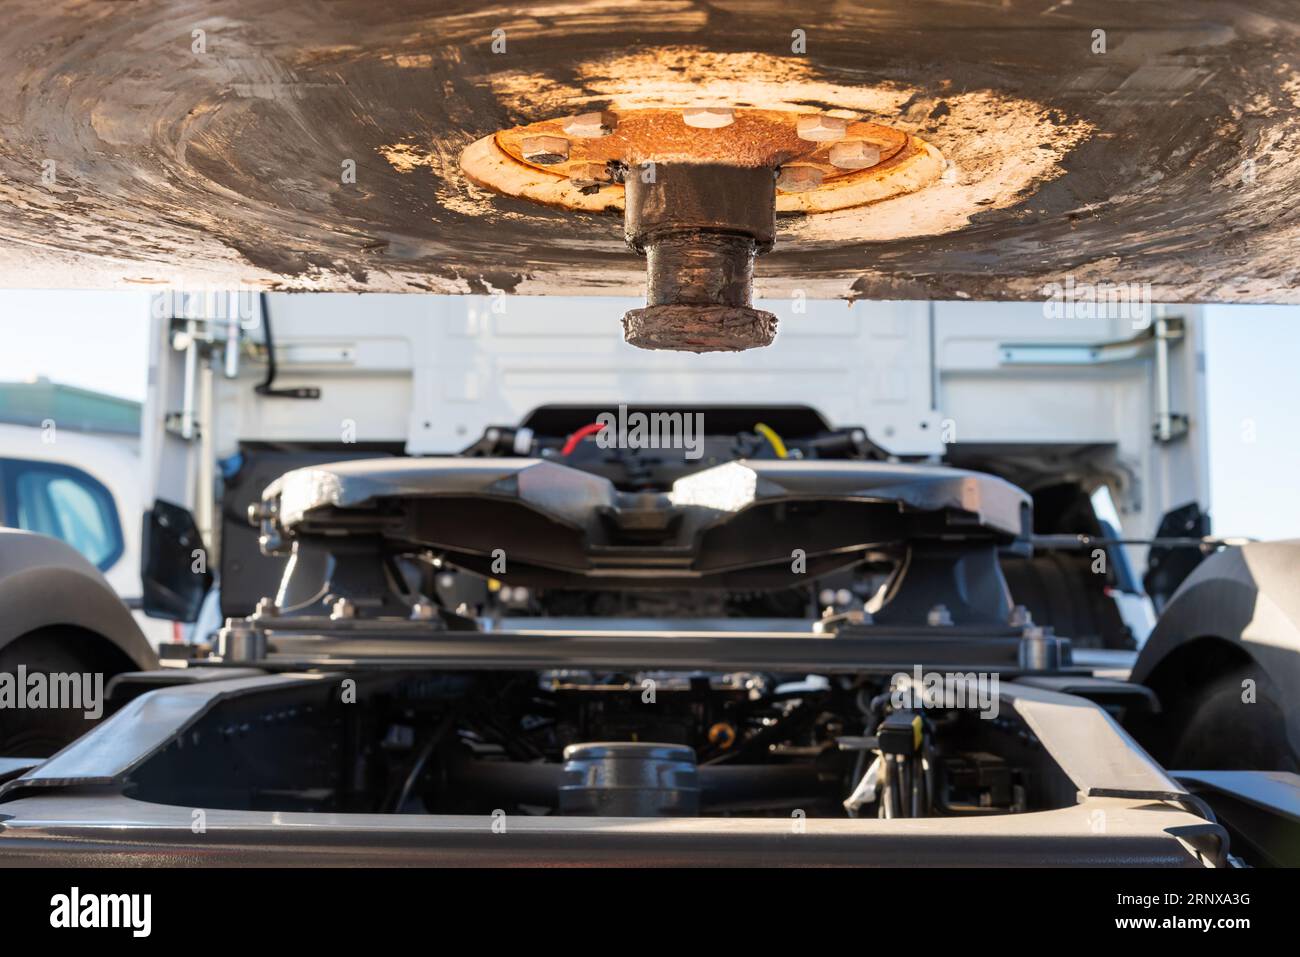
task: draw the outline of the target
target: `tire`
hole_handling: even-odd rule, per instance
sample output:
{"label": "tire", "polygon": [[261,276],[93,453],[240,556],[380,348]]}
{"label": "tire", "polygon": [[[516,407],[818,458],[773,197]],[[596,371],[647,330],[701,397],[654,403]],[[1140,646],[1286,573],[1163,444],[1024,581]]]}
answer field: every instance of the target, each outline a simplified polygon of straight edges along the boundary
{"label": "tire", "polygon": [[[1300,761],[1287,742],[1282,701],[1272,687],[1266,684],[1258,667],[1242,667],[1215,681],[1169,716],[1171,726],[1179,729],[1170,753],[1170,767],[1180,770],[1225,770],[1300,771]],[[1252,704],[1243,701],[1245,681],[1255,682],[1255,699]]]}
{"label": "tire", "polygon": [[[0,757],[48,757],[90,730],[99,721],[85,718],[83,709],[53,709],[33,710],[0,708]],[[0,650],[0,673],[16,674],[17,665],[23,665],[28,673],[79,673],[103,671],[103,666],[92,663],[61,639],[70,636],[62,635],[56,630],[48,629],[23,636]],[[106,689],[109,675],[105,673],[104,684]]]}
{"label": "tire", "polygon": [[1014,602],[1023,605],[1029,610],[1035,624],[1052,627],[1058,635],[1070,638],[1074,647],[1129,649],[1134,648],[1134,641],[1120,614],[1115,600],[1106,591],[1106,577],[1091,573],[1089,556],[1055,552],[1048,552],[1028,558],[1004,558],[1002,569]]}

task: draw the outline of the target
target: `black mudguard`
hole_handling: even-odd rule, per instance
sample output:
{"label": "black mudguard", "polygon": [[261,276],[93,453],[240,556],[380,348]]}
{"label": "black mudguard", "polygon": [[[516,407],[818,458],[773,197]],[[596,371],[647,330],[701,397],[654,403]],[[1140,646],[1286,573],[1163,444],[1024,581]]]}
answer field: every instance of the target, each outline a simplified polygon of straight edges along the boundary
{"label": "black mudguard", "polygon": [[0,528],[0,649],[21,636],[50,626],[67,626],[94,633],[126,655],[138,670],[158,668],[158,657],[122,600],[117,596],[102,574],[71,546],[57,539],[24,531]]}
{"label": "black mudguard", "polygon": [[[1162,664],[1191,643],[1201,642],[1205,648],[1230,646],[1241,653],[1234,660],[1254,662],[1262,678],[1276,690],[1283,708],[1287,740],[1294,754],[1300,752],[1300,540],[1248,544],[1242,547],[1225,549],[1209,557],[1191,573],[1170,601],[1137,659],[1131,680],[1148,685],[1161,684],[1158,674]],[[1172,710],[1177,703],[1167,700],[1167,691],[1161,697],[1166,710]]]}

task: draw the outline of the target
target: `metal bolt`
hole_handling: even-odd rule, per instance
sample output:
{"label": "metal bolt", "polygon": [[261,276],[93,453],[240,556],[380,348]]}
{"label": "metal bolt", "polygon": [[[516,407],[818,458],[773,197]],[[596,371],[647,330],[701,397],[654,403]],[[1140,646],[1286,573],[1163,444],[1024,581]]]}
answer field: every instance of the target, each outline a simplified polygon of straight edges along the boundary
{"label": "metal bolt", "polygon": [[588,189],[612,183],[613,179],[612,173],[606,165],[597,163],[586,163],[577,165],[570,170],[569,177],[574,186],[580,189]]}
{"label": "metal bolt", "polygon": [[954,623],[949,610],[944,604],[937,604],[929,610],[927,617],[927,624],[932,627],[941,627],[950,626]]}
{"label": "metal bolt", "polygon": [[879,148],[863,141],[857,140],[850,140],[835,144],[830,151],[830,162],[839,169],[854,170],[868,168],[876,165],[880,162],[881,156]]}
{"label": "metal bolt", "polygon": [[1018,651],[1018,659],[1020,667],[1032,671],[1050,671],[1070,662],[1067,649],[1064,642],[1056,638],[1052,629],[1034,626],[1024,628]]}
{"label": "metal bolt", "polygon": [[257,525],[264,521],[273,519],[278,513],[278,504],[273,501],[255,501],[249,505],[247,511],[249,524]]}
{"label": "metal bolt", "polygon": [[843,118],[822,114],[799,117],[797,124],[797,131],[799,138],[815,142],[829,142],[841,139],[846,135],[847,121]]}
{"label": "metal bolt", "polygon": [[437,615],[437,607],[429,602],[417,602],[412,607],[410,615],[410,619],[414,621],[426,621],[433,620]]}
{"label": "metal bolt", "polygon": [[524,137],[521,144],[522,154],[525,160],[543,165],[553,165],[568,160],[570,143],[565,137],[550,135],[534,135]]}
{"label": "metal bolt", "polygon": [[684,109],[682,114],[685,124],[695,128],[712,129],[728,126],[734,122],[734,111],[730,108],[692,108]]}
{"label": "metal bolt", "polygon": [[779,170],[776,187],[783,192],[800,192],[812,190],[818,188],[822,183],[824,175],[820,169],[810,166],[785,166]]}
{"label": "metal bolt", "polygon": [[1012,610],[1009,619],[1009,626],[1017,628],[1024,628],[1033,625],[1031,614],[1025,605],[1016,605]]}
{"label": "metal bolt", "polygon": [[274,599],[267,597],[263,597],[256,604],[253,617],[257,618],[274,617],[279,613]]}
{"label": "metal bolt", "polygon": [[250,627],[245,620],[235,619],[226,619],[225,626],[217,632],[217,652],[222,661],[251,661],[265,657],[266,647],[265,633],[259,629]]}
{"label": "metal bolt", "polygon": [[353,602],[344,597],[339,599],[333,604],[330,616],[331,620],[341,620],[354,618],[356,613],[356,608]]}
{"label": "metal bolt", "polygon": [[576,138],[598,138],[610,134],[617,126],[617,119],[615,115],[607,111],[602,111],[578,115],[568,120],[563,127],[564,131],[568,136]]}

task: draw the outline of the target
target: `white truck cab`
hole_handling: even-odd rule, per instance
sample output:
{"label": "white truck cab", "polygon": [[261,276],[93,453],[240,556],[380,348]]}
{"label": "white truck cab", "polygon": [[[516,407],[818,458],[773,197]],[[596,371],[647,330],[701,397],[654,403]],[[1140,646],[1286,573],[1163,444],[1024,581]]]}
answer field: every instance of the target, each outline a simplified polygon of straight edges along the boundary
{"label": "white truck cab", "polygon": [[[776,344],[759,352],[701,355],[643,351],[623,343],[610,319],[634,302],[611,298],[250,294],[215,297],[174,293],[154,297],[149,394],[143,417],[143,474],[156,499],[191,512],[214,569],[236,569],[243,578],[272,575],[257,554],[256,541],[230,491],[233,483],[265,485],[277,475],[249,464],[276,455],[282,467],[373,454],[456,454],[493,427],[521,424],[533,410],[556,404],[616,409],[619,403],[672,403],[708,407],[751,404],[808,406],[835,427],[859,427],[896,460],[945,462],[1000,474],[1040,497],[1042,534],[1079,532],[1070,518],[1088,501],[1111,536],[1141,539],[1159,535],[1164,516],[1180,508],[1201,517],[1209,500],[1200,309],[1152,307],[1139,317],[1053,319],[1040,304],[761,301],[782,319]],[[1112,547],[1107,556],[1125,566],[1106,591],[1133,642],[1140,647],[1153,625],[1153,611],[1135,571],[1148,563],[1144,545]],[[1044,583],[1060,569],[1034,569],[1023,586],[1049,604],[1065,601]],[[249,611],[228,591],[221,600],[225,616]],[[203,633],[222,621],[210,600]]]}
{"label": "white truck cab", "polygon": [[148,617],[141,612],[141,522],[143,511],[139,456],[119,440],[60,427],[56,419],[35,426],[0,423],[0,525],[48,535],[68,543],[97,568],[132,611],[153,646],[173,639],[172,623]]}

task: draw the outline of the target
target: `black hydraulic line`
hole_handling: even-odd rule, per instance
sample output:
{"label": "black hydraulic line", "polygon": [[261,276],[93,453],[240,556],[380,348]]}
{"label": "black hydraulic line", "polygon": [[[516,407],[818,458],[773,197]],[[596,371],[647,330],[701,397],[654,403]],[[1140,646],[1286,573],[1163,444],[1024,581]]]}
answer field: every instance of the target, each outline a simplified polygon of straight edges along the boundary
{"label": "black hydraulic line", "polygon": [[1198,795],[1188,793],[1171,802],[1193,814],[1202,818],[1219,829],[1220,833],[1214,860],[1217,867],[1231,867],[1240,865],[1234,865],[1231,854],[1231,836],[1225,827],[1218,822],[1217,816],[1209,804]]}
{"label": "black hydraulic line", "polygon": [[893,755],[884,755],[883,763],[885,772],[885,805],[887,818],[898,818],[902,816],[900,792],[901,786],[901,774],[898,762]]}
{"label": "black hydraulic line", "polygon": [[405,803],[428,762],[429,757],[445,737],[455,718],[455,712],[449,711],[434,729],[416,757],[395,802],[391,806],[392,812],[397,813]]}
{"label": "black hydraulic line", "polygon": [[736,747],[701,763],[701,767],[737,761],[741,758],[752,758],[756,754],[765,753],[769,745],[778,744],[791,739],[812,725],[822,712],[819,707],[810,706],[805,693],[805,700],[771,725],[760,730]]}
{"label": "black hydraulic line", "polygon": [[910,759],[909,777],[911,784],[911,805],[910,816],[914,818],[922,817],[922,806],[921,799],[923,774],[920,753]]}
{"label": "black hydraulic line", "polygon": [[1198,547],[1208,549],[1236,546],[1256,541],[1247,537],[1215,538],[1174,537],[1133,538],[1127,537],[1105,537],[1082,534],[1051,534],[1031,536],[1030,542],[1035,549],[1048,550],[1082,550],[1097,546],[1122,545],[1145,545],[1165,547]]}
{"label": "black hydraulic line", "polygon": [[295,399],[319,399],[321,394],[320,389],[315,387],[274,388],[274,383],[277,373],[277,365],[269,307],[268,293],[262,292],[260,296],[261,313],[267,357],[267,371],[264,381],[254,387],[255,393],[265,397]]}

